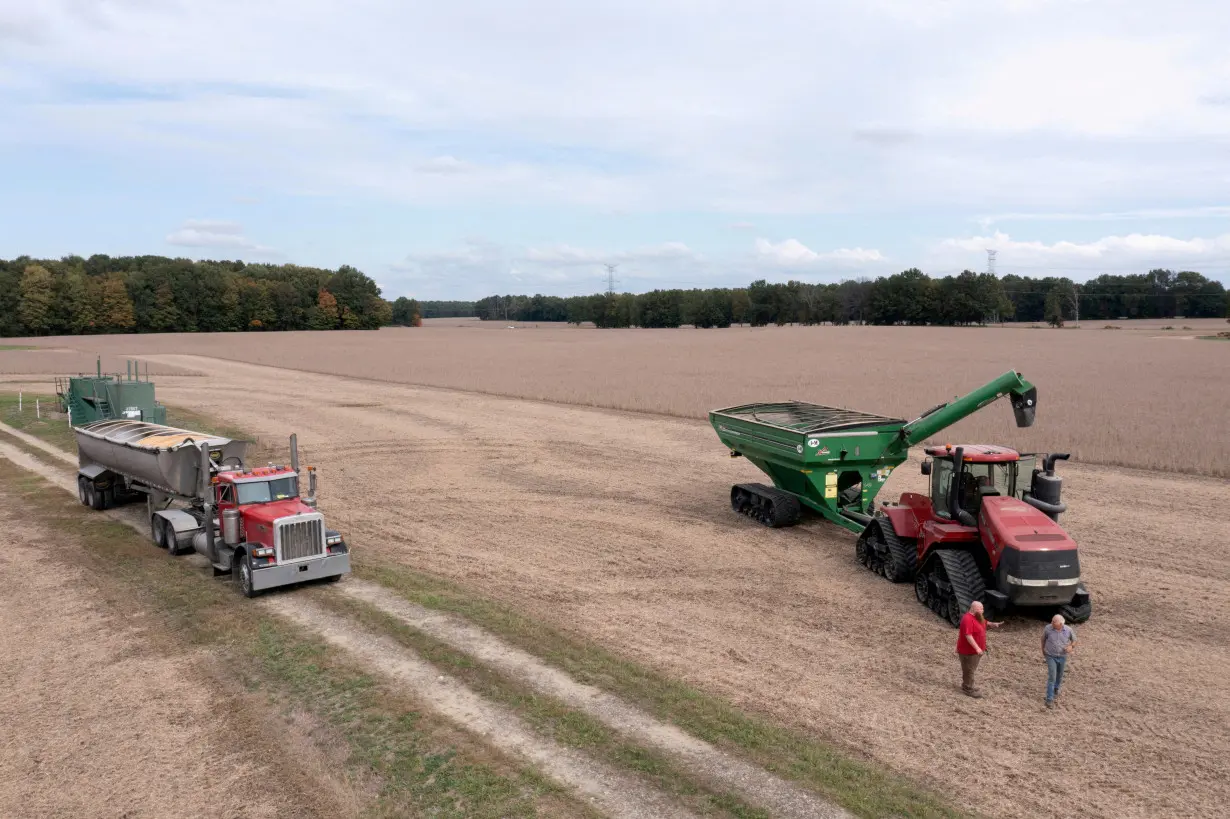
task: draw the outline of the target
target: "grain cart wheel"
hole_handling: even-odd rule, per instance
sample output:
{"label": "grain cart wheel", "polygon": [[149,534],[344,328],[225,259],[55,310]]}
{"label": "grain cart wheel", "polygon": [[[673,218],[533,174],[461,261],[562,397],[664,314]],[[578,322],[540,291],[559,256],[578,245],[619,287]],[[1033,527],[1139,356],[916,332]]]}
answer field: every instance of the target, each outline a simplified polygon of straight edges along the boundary
{"label": "grain cart wheel", "polygon": [[232,570],[237,584],[241,593],[247,598],[255,598],[259,593],[253,589],[253,585],[252,570],[246,553],[241,553],[236,555]]}
{"label": "grain cart wheel", "polygon": [[90,507],[96,511],[102,511],[105,507],[105,498],[102,492],[101,493],[91,481],[87,486],[87,494]]}
{"label": "grain cart wheel", "polygon": [[90,504],[87,496],[86,483],[86,479],[83,477],[79,477],[77,482],[78,484],[79,499],[82,505],[87,506]]}

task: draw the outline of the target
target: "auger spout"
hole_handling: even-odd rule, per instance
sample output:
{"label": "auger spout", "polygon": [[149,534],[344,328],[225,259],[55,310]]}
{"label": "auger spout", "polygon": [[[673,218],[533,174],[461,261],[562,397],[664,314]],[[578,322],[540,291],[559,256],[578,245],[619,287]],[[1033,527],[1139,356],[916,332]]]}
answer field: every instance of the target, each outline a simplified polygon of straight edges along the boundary
{"label": "auger spout", "polygon": [[938,405],[902,427],[898,440],[893,448],[904,450],[925,440],[1006,395],[1010,400],[1018,427],[1030,427],[1035,419],[1037,400],[1037,388],[1014,370],[1010,370],[994,380],[951,402]]}

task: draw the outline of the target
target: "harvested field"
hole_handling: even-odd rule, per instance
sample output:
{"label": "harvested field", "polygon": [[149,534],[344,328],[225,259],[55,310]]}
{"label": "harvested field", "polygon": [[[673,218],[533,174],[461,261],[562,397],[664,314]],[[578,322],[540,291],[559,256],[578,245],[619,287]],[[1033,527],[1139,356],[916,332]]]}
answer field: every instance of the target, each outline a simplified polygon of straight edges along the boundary
{"label": "harvested field", "polygon": [[[272,366],[572,404],[699,418],[712,408],[757,400],[800,399],[910,417],[1015,368],[1039,384],[1041,408],[1038,424],[1026,431],[1013,427],[1008,409],[997,407],[967,419],[950,431],[952,438],[1072,452],[1073,461],[1230,476],[1230,436],[1208,434],[1224,424],[1225,396],[1230,394],[1230,360],[1227,346],[1150,328],[1103,331],[1086,324],[1081,329],[809,327],[607,331],[546,325],[508,330],[504,324],[444,319],[441,325],[373,332],[105,336],[17,341],[108,354],[116,357],[174,353],[207,356]],[[15,351],[0,355],[33,362],[36,355]],[[180,358],[179,369],[195,369],[192,361]]]}
{"label": "harvested field", "polygon": [[[0,381],[15,381],[12,377],[28,374],[51,374],[64,375],[96,372],[98,359],[95,353],[66,348],[48,347],[25,350],[17,349],[5,349],[0,345]],[[103,354],[101,363],[104,373],[125,373],[126,363],[123,355]],[[162,375],[195,375],[194,371],[182,368],[150,364],[149,373],[151,378]],[[144,360],[141,364],[141,376],[145,375],[146,369]]]}
{"label": "harvested field", "polygon": [[[1230,672],[1224,634],[1230,625],[1230,525],[1220,511],[1230,504],[1230,486],[1223,480],[1073,464],[1063,466],[1069,512],[1064,522],[1082,546],[1082,564],[1095,601],[1095,619],[1078,629],[1082,642],[1058,713],[1041,707],[1045,673],[1036,645],[1042,623],[1016,617],[992,637],[993,652],[981,672],[988,699],[973,702],[958,696],[953,631],[915,603],[911,590],[871,576],[853,560],[853,536],[817,521],[783,531],[764,530],[728,511],[729,484],[759,475],[743,461],[731,462],[705,423],[332,378],[233,363],[168,357],[166,363],[203,370],[211,377],[159,381],[163,400],[220,415],[263,435],[297,431],[305,453],[322,471],[321,503],[356,546],[356,561],[406,565],[458,581],[515,608],[802,730],[827,737],[945,792],[967,807],[996,816],[1046,816],[1055,804],[1080,804],[1083,816],[1213,816],[1230,798],[1223,762],[1230,753],[1230,696],[1222,682]],[[886,493],[919,487],[915,469],[894,472]],[[1054,766],[1056,752],[1062,760],[1042,794],[1033,783],[1037,771]],[[258,405],[231,401],[229,395],[259,393],[269,398]]]}

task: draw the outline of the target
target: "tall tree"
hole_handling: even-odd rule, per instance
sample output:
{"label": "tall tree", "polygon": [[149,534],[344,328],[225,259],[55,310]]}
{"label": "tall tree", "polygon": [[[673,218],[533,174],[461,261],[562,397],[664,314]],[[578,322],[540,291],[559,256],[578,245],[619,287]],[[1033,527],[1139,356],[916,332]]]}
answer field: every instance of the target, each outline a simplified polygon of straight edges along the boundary
{"label": "tall tree", "polygon": [[51,273],[40,264],[32,264],[25,267],[20,284],[21,298],[19,312],[20,322],[24,332],[29,335],[44,335],[51,329],[53,296]]}
{"label": "tall tree", "polygon": [[129,332],[135,327],[134,309],[123,279],[119,273],[111,273],[102,280],[99,294],[98,325],[104,332]]}

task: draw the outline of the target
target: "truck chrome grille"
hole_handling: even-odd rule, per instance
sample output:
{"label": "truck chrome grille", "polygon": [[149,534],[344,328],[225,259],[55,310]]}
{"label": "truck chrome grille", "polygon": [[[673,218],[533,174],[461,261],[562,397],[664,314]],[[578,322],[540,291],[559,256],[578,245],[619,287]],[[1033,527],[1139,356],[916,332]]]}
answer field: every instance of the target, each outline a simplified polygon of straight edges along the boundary
{"label": "truck chrome grille", "polygon": [[288,519],[288,521],[278,523],[279,561],[293,561],[322,555],[324,548],[323,521],[318,517]]}

